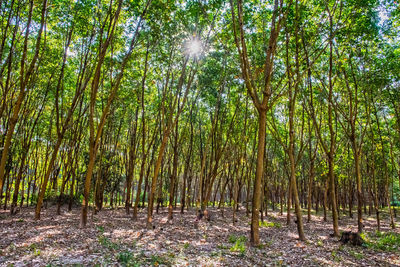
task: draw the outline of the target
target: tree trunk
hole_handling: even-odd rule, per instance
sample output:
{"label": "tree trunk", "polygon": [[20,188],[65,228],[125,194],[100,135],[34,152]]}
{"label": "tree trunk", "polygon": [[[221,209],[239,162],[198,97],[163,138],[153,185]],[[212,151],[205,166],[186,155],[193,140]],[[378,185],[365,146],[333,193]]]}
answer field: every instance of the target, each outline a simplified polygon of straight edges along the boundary
{"label": "tree trunk", "polygon": [[264,153],[265,149],[266,127],[266,109],[259,109],[258,112],[259,117],[258,120],[258,144],[257,155],[256,170],[254,188],[253,198],[252,205],[251,230],[250,235],[250,241],[253,246],[257,246],[260,244],[259,229],[259,212],[260,208],[261,186],[261,182],[263,174],[264,168]]}
{"label": "tree trunk", "polygon": [[175,126],[175,132],[173,150],[174,155],[173,158],[173,168],[170,183],[169,197],[168,216],[168,220],[172,220],[173,218],[173,203],[175,195],[175,185],[177,177],[178,159],[178,138],[179,134],[178,130],[179,124],[179,120],[178,120]]}

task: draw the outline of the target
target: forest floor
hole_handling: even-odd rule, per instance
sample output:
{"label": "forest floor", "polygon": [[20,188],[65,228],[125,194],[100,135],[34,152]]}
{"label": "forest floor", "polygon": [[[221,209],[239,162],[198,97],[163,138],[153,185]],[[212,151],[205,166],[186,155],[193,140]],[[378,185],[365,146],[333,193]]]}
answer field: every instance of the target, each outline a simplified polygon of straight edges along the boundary
{"label": "forest floor", "polygon": [[[84,229],[79,228],[80,209],[76,208],[69,212],[65,211],[58,217],[54,206],[42,211],[41,221],[34,221],[34,208],[23,208],[21,212],[11,217],[7,211],[0,211],[0,266],[56,266],[60,265],[77,266],[206,266],[345,266],[353,265],[374,266],[400,266],[400,230],[390,230],[387,218],[382,220],[382,230],[385,234],[376,235],[376,221],[371,217],[365,218],[365,236],[369,245],[362,247],[341,244],[338,239],[329,236],[332,231],[331,221],[324,222],[321,216],[312,215],[312,221],[304,224],[307,242],[298,241],[295,222],[286,227],[286,215],[270,211],[260,229],[261,245],[255,249],[248,244],[249,230],[249,220],[243,208],[237,214],[238,221],[233,226],[231,209],[226,207],[223,218],[220,210],[210,208],[211,221],[196,222],[196,213],[194,208],[182,215],[177,208],[174,213],[174,219],[172,223],[167,222],[167,208],[154,215],[155,230],[145,230],[145,211],[140,211],[138,222],[133,222],[130,216],[126,215],[124,209],[105,209],[96,215],[89,216],[88,226]],[[356,219],[342,215],[339,223],[341,231],[356,231]],[[397,225],[400,221],[398,216]]]}

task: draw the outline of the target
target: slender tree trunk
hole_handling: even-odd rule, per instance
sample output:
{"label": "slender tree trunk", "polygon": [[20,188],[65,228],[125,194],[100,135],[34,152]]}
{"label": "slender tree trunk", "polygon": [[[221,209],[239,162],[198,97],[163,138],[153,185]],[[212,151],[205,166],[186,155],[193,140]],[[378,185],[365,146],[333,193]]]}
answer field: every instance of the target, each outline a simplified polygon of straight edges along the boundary
{"label": "slender tree trunk", "polygon": [[261,187],[261,183],[264,167],[264,153],[265,149],[266,127],[266,109],[260,109],[258,113],[259,116],[258,121],[258,144],[257,155],[256,170],[254,188],[253,198],[252,205],[251,230],[250,235],[250,241],[254,247],[260,244],[259,230],[259,211],[260,207]]}
{"label": "slender tree trunk", "polygon": [[333,224],[334,236],[339,236],[338,220],[338,216],[336,203],[335,185],[334,172],[334,168],[333,159],[331,158],[330,157],[328,161],[329,169],[329,174],[330,196],[332,207]]}
{"label": "slender tree trunk", "polygon": [[356,174],[357,190],[357,201],[358,201],[357,205],[358,205],[357,209],[358,217],[357,221],[358,225],[358,231],[360,234],[363,230],[362,208],[362,194],[361,189],[362,191],[361,184],[361,177],[360,162],[358,149],[356,149],[354,154],[355,170]]}
{"label": "slender tree trunk", "polygon": [[286,224],[289,225],[291,221],[291,217],[292,199],[292,195],[293,191],[292,186],[293,186],[291,181],[291,177],[289,177],[288,182],[287,199],[287,211],[286,220]]}
{"label": "slender tree trunk", "polygon": [[[137,107],[134,124],[133,122],[131,131],[132,131],[130,138],[130,143],[128,165],[128,173],[126,183],[126,187],[125,210],[127,215],[129,215],[129,211],[131,204],[131,200],[130,202],[132,184],[135,166],[136,156],[136,136],[138,121],[138,107]],[[143,129],[143,132],[145,132],[145,129]]]}
{"label": "slender tree trunk", "polygon": [[28,154],[26,150],[26,153],[23,153],[21,157],[20,165],[16,180],[15,179],[14,189],[10,211],[11,215],[14,215],[15,213],[15,208],[17,205],[18,196],[19,192],[20,182],[23,174],[23,170],[25,166],[25,161]]}
{"label": "slender tree trunk", "polygon": [[173,168],[170,183],[169,197],[168,216],[168,220],[172,220],[173,218],[173,203],[175,195],[175,185],[177,177],[178,159],[178,137],[179,133],[178,130],[179,124],[179,120],[178,120],[175,126],[175,132],[173,150],[174,155],[173,158]]}
{"label": "slender tree trunk", "polygon": [[194,103],[190,111],[190,139],[188,155],[185,162],[185,167],[183,177],[183,184],[181,196],[181,214],[185,213],[184,212],[185,203],[186,199],[186,185],[188,177],[188,174],[190,166],[190,162],[192,154],[193,141],[194,131],[192,116],[192,110],[193,112]]}

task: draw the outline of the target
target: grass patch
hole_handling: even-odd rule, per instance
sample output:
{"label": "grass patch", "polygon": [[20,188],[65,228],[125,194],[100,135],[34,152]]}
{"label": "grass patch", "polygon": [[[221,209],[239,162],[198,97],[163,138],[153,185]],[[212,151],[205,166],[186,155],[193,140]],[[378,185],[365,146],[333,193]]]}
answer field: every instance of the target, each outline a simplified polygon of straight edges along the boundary
{"label": "grass patch", "polygon": [[364,255],[361,253],[351,250],[350,249],[349,253],[351,256],[358,260],[360,260],[364,258]]}
{"label": "grass patch", "polygon": [[217,248],[221,250],[226,249],[228,249],[228,247],[223,244],[219,244],[218,243]]}
{"label": "grass patch", "polygon": [[150,259],[150,264],[153,266],[166,265],[170,265],[170,262],[168,260],[161,256],[157,255],[152,255]]}
{"label": "grass patch", "polygon": [[41,250],[40,249],[36,249],[36,247],[33,251],[34,256],[40,256],[41,254]]}
{"label": "grass patch", "polygon": [[233,244],[230,249],[231,252],[239,252],[239,254],[243,257],[246,251],[246,244],[247,238],[244,236],[240,236],[238,237],[234,235],[230,235],[228,238],[229,243]]}
{"label": "grass patch", "polygon": [[103,226],[98,226],[97,229],[101,234],[103,234],[105,230]]}
{"label": "grass patch", "polygon": [[261,222],[260,220],[259,225],[261,227],[271,227],[280,228],[282,227],[280,223],[278,222],[265,222],[267,221]]}
{"label": "grass patch", "polygon": [[[98,237],[98,242],[104,247],[113,250],[115,250],[119,248],[119,246],[118,244],[111,241],[108,237],[104,236],[104,234],[105,230],[103,226],[98,226],[97,229],[99,232],[100,233]],[[135,246],[136,245],[134,241],[133,246]]]}
{"label": "grass patch", "polygon": [[334,250],[331,252],[331,256],[332,256],[334,261],[339,262],[343,259],[338,255],[338,254],[336,250]]}
{"label": "grass patch", "polygon": [[[117,257],[119,263],[120,263],[125,266],[130,265],[131,261],[134,260],[135,257],[134,256],[131,252],[127,251],[122,251],[124,252],[120,252]],[[137,266],[139,266],[138,264]]]}
{"label": "grass patch", "polygon": [[29,250],[32,251],[34,256],[40,256],[41,254],[41,250],[39,249],[37,244],[33,243],[29,246]]}
{"label": "grass patch", "polygon": [[[150,257],[146,257],[143,253],[143,252],[140,254],[135,256],[131,251],[126,250],[119,253],[118,252],[117,259],[118,261],[121,266],[137,267],[142,266],[158,266],[163,265],[170,266],[171,264],[168,259],[162,256],[158,255],[151,255]],[[169,255],[170,257],[173,255]]]}
{"label": "grass patch", "polygon": [[398,251],[400,248],[400,234],[392,232],[388,232],[384,233],[380,232],[376,232],[375,235],[370,235],[362,234],[362,238],[366,241],[366,246],[372,249],[380,251]]}
{"label": "grass patch", "polygon": [[98,238],[99,243],[104,247],[109,248],[107,249],[115,250],[119,248],[118,244],[117,244],[113,242],[108,238],[103,235],[100,235]]}
{"label": "grass patch", "polygon": [[239,240],[240,240],[244,242],[248,239],[244,236],[229,235],[228,240],[229,243],[234,243],[238,241]]}

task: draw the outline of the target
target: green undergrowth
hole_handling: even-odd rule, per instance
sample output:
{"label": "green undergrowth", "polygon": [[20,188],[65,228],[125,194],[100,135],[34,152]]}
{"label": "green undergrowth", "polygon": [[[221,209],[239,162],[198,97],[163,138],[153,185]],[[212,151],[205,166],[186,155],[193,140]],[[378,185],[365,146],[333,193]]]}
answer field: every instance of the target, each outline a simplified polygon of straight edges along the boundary
{"label": "green undergrowth", "polygon": [[[143,250],[138,253],[138,247],[136,241],[133,241],[132,245],[127,247],[121,243],[113,242],[109,237],[105,236],[105,230],[103,226],[97,226],[98,234],[98,241],[101,246],[105,249],[105,261],[106,265],[111,264],[114,258],[118,261],[119,265],[117,266],[127,266],[131,267],[148,266],[168,266],[172,265],[169,258],[173,258],[176,256],[171,253],[170,255],[166,256],[154,254],[146,255]],[[187,242],[184,246],[185,249],[189,248],[190,245]]]}
{"label": "green undergrowth", "polygon": [[360,252],[353,250],[349,250],[349,255],[350,255],[354,258],[358,260],[360,260],[364,258],[364,254],[361,252]]}
{"label": "green undergrowth", "polygon": [[165,266],[165,265],[170,267],[171,263],[168,258],[158,255],[151,255],[146,257],[143,252],[141,254],[137,255],[136,256],[133,252],[126,250],[121,252],[117,254],[117,259],[121,266],[137,267],[142,266],[161,266],[159,265]]}
{"label": "green undergrowth", "polygon": [[116,250],[120,249],[120,245],[119,244],[114,242],[108,238],[108,237],[104,235],[104,232],[105,230],[103,226],[98,226],[97,229],[99,232],[98,238],[98,242],[99,242],[101,246],[110,250]]}
{"label": "green undergrowth", "polygon": [[259,225],[261,227],[267,227],[271,228],[270,227],[280,228],[283,226],[278,222],[269,222],[265,221],[261,222],[260,220]]}
{"label": "green undergrowth", "polygon": [[399,233],[389,232],[378,232],[378,231],[373,234],[367,234],[363,233],[361,236],[365,241],[365,246],[374,250],[395,252],[400,250],[400,235]]}
{"label": "green undergrowth", "polygon": [[239,252],[239,255],[244,256],[244,255],[246,251],[246,246],[247,238],[244,236],[240,236],[230,235],[228,238],[229,243],[233,244],[232,245],[230,249],[231,252]]}

